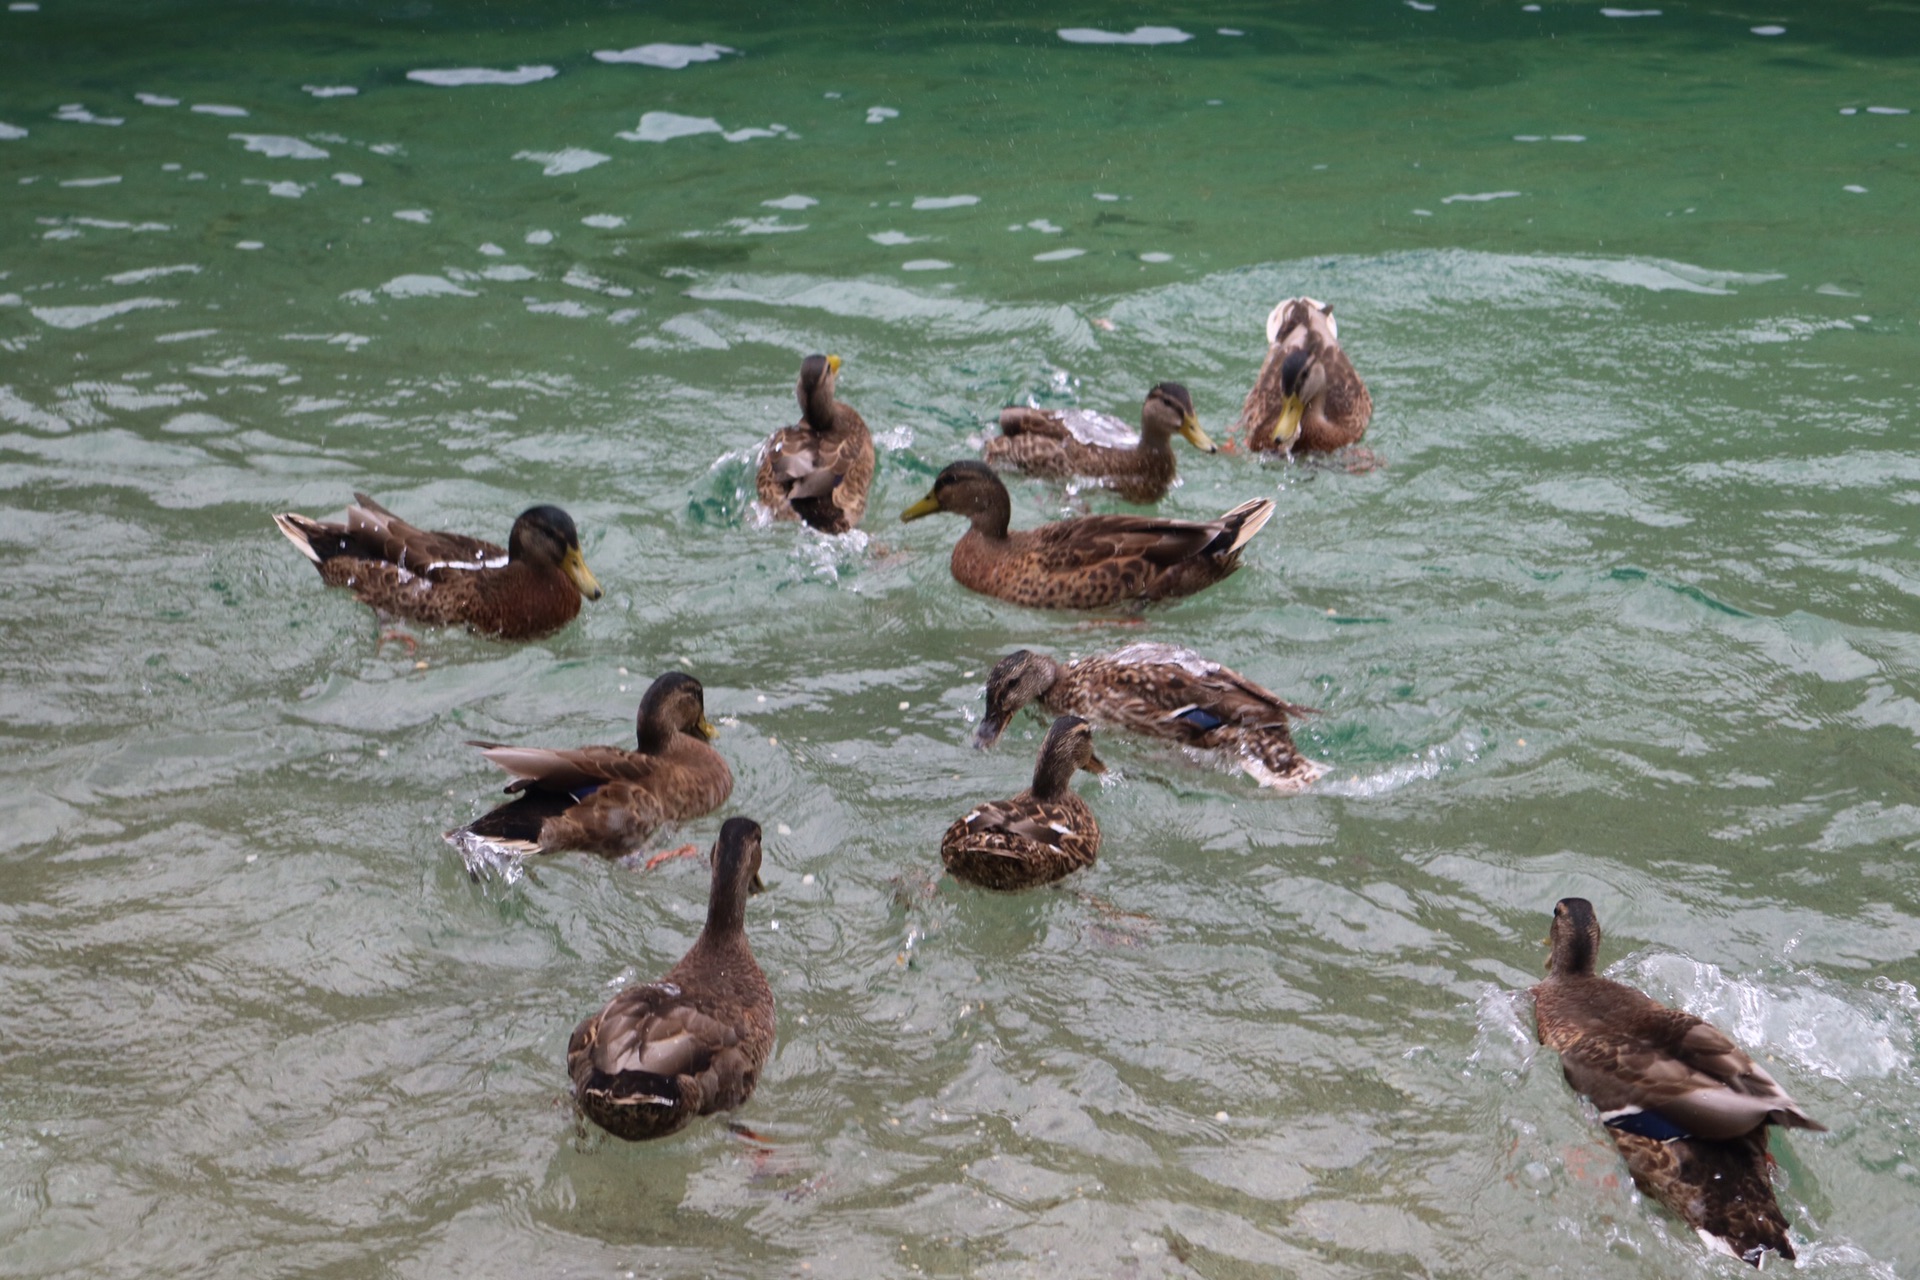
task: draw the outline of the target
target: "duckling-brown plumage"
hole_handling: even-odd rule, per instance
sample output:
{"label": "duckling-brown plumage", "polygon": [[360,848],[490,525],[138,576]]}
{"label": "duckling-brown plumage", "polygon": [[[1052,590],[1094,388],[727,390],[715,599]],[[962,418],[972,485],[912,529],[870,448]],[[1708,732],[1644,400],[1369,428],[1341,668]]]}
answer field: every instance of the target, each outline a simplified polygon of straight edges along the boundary
{"label": "duckling-brown plumage", "polygon": [[365,495],[357,492],[343,522],[323,522],[290,512],[273,517],[283,534],[314,563],[325,583],[351,589],[360,600],[385,613],[431,625],[465,625],[473,631],[506,640],[537,638],[557,630],[578,615],[582,596],[597,600],[603,592],[584,562],[574,521],[553,505],[530,508],[514,520],[507,548],[465,535],[419,529],[403,521]]}
{"label": "duckling-brown plumage", "polygon": [[737,1108],[750,1099],[775,1042],[775,1005],[771,989],[753,955],[744,928],[747,898],[760,890],[761,829],[745,817],[725,822],[712,851],[713,868],[707,922],[689,952],[658,981],[629,987],[576,1027],[567,1046],[567,1067],[577,1108],[590,1120],[618,1138],[635,1141],[665,1136],[681,1129],[695,1117]]}
{"label": "duckling-brown plumage", "polygon": [[1082,716],[1097,724],[1179,744],[1190,751],[1236,765],[1261,784],[1283,791],[1300,791],[1324,773],[1327,767],[1298,754],[1291,737],[1289,718],[1312,713],[1312,709],[1288,702],[1247,678],[1182,646],[1144,642],[1066,663],[1022,648],[1006,656],[987,674],[984,716],[975,738],[976,746],[991,747],[1020,708],[1036,701],[1054,714]]}
{"label": "duckling-brown plumage", "polygon": [[1532,988],[1539,1041],[1559,1053],[1567,1083],[1594,1103],[1639,1189],[1661,1202],[1709,1240],[1758,1267],[1767,1249],[1796,1257],[1769,1178],[1768,1125],[1824,1131],[1768,1073],[1721,1031],[1691,1015],[1661,1004],[1635,989],[1598,976],[1595,969],[1601,934],[1592,906],[1585,899],[1567,898],[1555,904],[1548,978]]}
{"label": "duckling-brown plumage", "polygon": [[1111,490],[1129,502],[1152,503],[1163,497],[1172,485],[1177,469],[1170,441],[1176,433],[1207,453],[1218,451],[1196,419],[1190,394],[1181,383],[1163,382],[1152,388],[1143,404],[1139,437],[1129,445],[1106,444],[1090,437],[1096,433],[1110,440],[1124,438],[1128,429],[1116,419],[1083,411],[1063,413],[1018,406],[1004,409],[999,418],[1002,436],[986,441],[982,457],[990,464],[1049,479],[1083,478]]}
{"label": "duckling-brown plumage", "polygon": [[952,576],[966,588],[1016,604],[1042,608],[1092,609],[1190,595],[1225,578],[1237,568],[1242,547],[1266,524],[1274,509],[1271,499],[1254,499],[1211,521],[1197,522],[1128,515],[1094,515],[1057,521],[1032,530],[1010,531],[1011,500],[1000,478],[983,461],[952,462],[939,474],[930,493],[901,514],[905,522],[943,511],[966,516],[972,525],[954,546],[950,561]]}
{"label": "duckling-brown plumage", "polygon": [[1282,302],[1270,314],[1267,325],[1269,348],[1258,377],[1248,394],[1232,433],[1244,436],[1251,450],[1287,453],[1335,451],[1358,442],[1371,422],[1372,402],[1368,390],[1339,343],[1331,306],[1302,296]]}
{"label": "duckling-brown plumage", "polygon": [[775,431],[763,447],[756,476],[758,498],[778,520],[800,519],[825,533],[840,534],[857,526],[864,514],[875,467],[875,455],[870,433],[860,413],[834,397],[841,362],[839,356],[811,355],[803,362],[796,392],[802,411],[801,422]]}
{"label": "duckling-brown plumage", "polygon": [[1094,863],[1100,847],[1100,829],[1091,811],[1070,786],[1076,770],[1105,773],[1105,766],[1094,753],[1090,724],[1077,716],[1061,716],[1054,721],[1041,747],[1030,788],[1008,799],[983,803],[952,824],[941,839],[942,862],[954,877],[989,889],[1018,890],[1049,883]]}
{"label": "duckling-brown plumage", "polygon": [[662,824],[704,815],[719,807],[731,793],[732,777],[725,760],[708,743],[716,732],[704,715],[704,687],[691,675],[671,671],[655,680],[644,695],[637,716],[637,749],[610,746],[552,749],[474,742],[488,760],[514,777],[506,790],[517,798],[446,835],[476,870],[506,855],[578,849],[614,858],[639,850]]}

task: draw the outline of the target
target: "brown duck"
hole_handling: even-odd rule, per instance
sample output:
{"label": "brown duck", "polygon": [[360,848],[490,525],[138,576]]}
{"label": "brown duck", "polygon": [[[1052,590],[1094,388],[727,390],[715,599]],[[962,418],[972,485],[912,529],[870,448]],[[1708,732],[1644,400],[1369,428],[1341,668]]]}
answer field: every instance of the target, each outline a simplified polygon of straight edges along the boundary
{"label": "brown duck", "polygon": [[1191,754],[1233,765],[1266,787],[1289,792],[1303,790],[1326,771],[1326,766],[1300,755],[1290,735],[1290,719],[1313,711],[1283,699],[1251,680],[1182,646],[1142,641],[1116,651],[1065,662],[1022,648],[1002,658],[986,676],[985,713],[974,740],[977,747],[991,747],[1020,708],[1036,702],[1053,714],[1083,716],[1097,724],[1180,745]]}
{"label": "brown duck", "polygon": [[1554,907],[1548,979],[1532,988],[1539,1041],[1559,1053],[1567,1083],[1593,1102],[1638,1187],[1681,1217],[1708,1242],[1758,1267],[1767,1249],[1796,1257],[1769,1179],[1768,1125],[1824,1131],[1768,1073],[1718,1029],[1685,1012],[1666,1007],[1633,988],[1595,975],[1601,930],[1589,901],[1568,897]]}
{"label": "brown duck", "polygon": [[357,493],[343,523],[323,522],[290,512],[273,517],[281,532],[314,563],[326,584],[352,589],[359,599],[382,612],[429,625],[464,625],[476,632],[507,640],[534,639],[557,630],[578,615],[581,599],[599,600],[602,590],[584,562],[574,521],[560,508],[542,505],[526,510],[514,521],[506,548],[460,534],[422,530],[403,521],[365,495]]}
{"label": "brown duck", "polygon": [[1276,305],[1267,322],[1269,350],[1255,383],[1246,398],[1232,434],[1243,434],[1250,449],[1283,453],[1334,451],[1359,442],[1371,420],[1371,396],[1340,344],[1332,306],[1301,296]]}
{"label": "brown duck", "polygon": [[1009,799],[982,803],[950,826],[941,842],[941,856],[946,869],[958,879],[990,889],[1018,890],[1050,883],[1094,863],[1100,847],[1100,830],[1091,810],[1069,786],[1077,769],[1102,774],[1107,769],[1094,753],[1091,726],[1079,717],[1062,715],[1054,721],[1042,745],[1030,788]]}
{"label": "brown duck", "polygon": [[724,824],[712,852],[713,868],[707,922],[689,952],[658,981],[625,989],[574,1029],[567,1048],[567,1066],[576,1105],[583,1115],[616,1137],[637,1142],[673,1134],[697,1116],[738,1108],[750,1098],[775,1042],[774,997],[751,951],[744,925],[748,896],[761,891],[761,828],[749,819],[735,817]]}
{"label": "brown duck", "polygon": [[1167,493],[1177,472],[1170,440],[1176,433],[1204,452],[1218,452],[1197,421],[1189,391],[1181,384],[1163,381],[1149,392],[1142,407],[1141,428],[1137,440],[1128,440],[1129,430],[1116,418],[1083,410],[1056,412],[1020,406],[1004,409],[999,418],[1002,436],[986,441],[982,457],[990,464],[1049,479],[1085,478],[1134,503],[1155,503]]}
{"label": "brown duck", "polygon": [[756,477],[757,496],[777,520],[800,519],[820,531],[836,535],[857,527],[864,513],[875,466],[875,456],[870,433],[859,412],[835,398],[835,388],[842,361],[838,355],[813,355],[804,359],[796,391],[802,412],[801,422],[775,431],[763,447]]}
{"label": "brown duck", "polygon": [[444,837],[466,856],[472,871],[519,855],[577,849],[615,858],[640,850],[661,825],[707,814],[726,802],[733,780],[725,760],[708,744],[717,732],[704,715],[704,691],[699,681],[686,673],[668,672],[654,681],[642,698],[637,716],[637,749],[608,746],[554,749],[473,742],[487,759],[514,777],[506,789],[517,797]]}
{"label": "brown duck", "polygon": [[939,474],[930,493],[901,514],[906,522],[944,511],[965,516],[972,524],[953,548],[951,575],[966,588],[1016,604],[1041,608],[1091,609],[1189,595],[1226,578],[1237,568],[1242,547],[1266,524],[1275,509],[1271,499],[1252,499],[1213,521],[1197,522],[1128,515],[1097,515],[1065,519],[1032,530],[1010,531],[1011,503],[1007,490],[990,467],[979,461],[952,462]]}

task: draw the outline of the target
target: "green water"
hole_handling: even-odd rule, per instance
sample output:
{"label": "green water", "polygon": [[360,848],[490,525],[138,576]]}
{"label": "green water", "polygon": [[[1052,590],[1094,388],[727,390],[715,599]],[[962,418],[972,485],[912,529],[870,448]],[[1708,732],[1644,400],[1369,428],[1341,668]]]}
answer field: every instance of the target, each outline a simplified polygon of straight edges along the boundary
{"label": "green water", "polygon": [[[1517,1003],[1557,896],[1594,900],[1619,974],[1732,1030],[1832,1132],[1775,1143],[1803,1263],[1831,1276],[1918,1272],[1920,716],[1918,117],[1920,25],[1909,8],[1794,4],[1609,18],[1587,5],[1022,7],[42,3],[0,13],[0,810],[9,831],[0,886],[0,1273],[18,1276],[285,1275],[1746,1276],[1633,1192]],[[566,1033],[613,989],[677,959],[701,918],[706,873],[690,861],[642,875],[563,855],[517,886],[474,886],[438,834],[491,804],[499,781],[463,740],[619,741],[648,678],[672,666],[700,675],[738,781],[729,809],[767,825],[770,892],[751,909],[752,939],[779,999],[779,1046],[744,1120],[776,1144],[763,1158],[711,1121],[648,1147],[579,1137],[563,1100]],[[1152,381],[1185,381],[1209,430],[1229,424],[1260,360],[1266,311],[1298,292],[1329,300],[1376,403],[1370,473],[1182,455],[1170,512],[1201,517],[1268,493],[1280,510],[1230,582],[1121,631],[968,596],[947,575],[957,521],[894,522],[1006,402],[1086,405],[1132,416]],[[1086,653],[1142,638],[1186,643],[1321,711],[1299,738],[1332,774],[1293,799],[1109,738],[1110,779],[1083,784],[1107,837],[1100,864],[1061,890],[1006,898],[932,885],[944,824],[1028,776],[1039,726],[1023,719],[991,755],[967,747],[984,669],[1016,645]],[[430,631],[410,656],[278,537],[270,513],[335,514],[358,487],[422,523],[496,536],[532,501],[566,506],[608,595],[552,640],[519,648]],[[791,416],[800,357],[841,353],[841,389],[883,441],[867,540],[755,527],[746,510],[756,441]],[[593,57],[655,42],[733,50],[676,69]],[[526,84],[434,86],[408,71],[553,69]],[[1070,44],[1059,27],[1185,31],[1161,45]],[[1059,515],[1061,495],[1019,483],[1017,522]],[[719,129],[636,141],[647,112]]]}

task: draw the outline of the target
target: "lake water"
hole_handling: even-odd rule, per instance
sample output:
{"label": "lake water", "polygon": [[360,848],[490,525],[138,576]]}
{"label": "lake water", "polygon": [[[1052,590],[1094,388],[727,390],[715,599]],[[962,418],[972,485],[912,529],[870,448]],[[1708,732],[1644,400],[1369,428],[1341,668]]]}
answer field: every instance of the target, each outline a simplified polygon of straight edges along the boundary
{"label": "lake water", "polygon": [[[1729,1028],[1831,1130],[1775,1143],[1803,1265],[1838,1278],[1920,1273],[1919,412],[1920,16],[1891,7],[1403,3],[1122,7],[334,3],[276,6],[40,0],[0,11],[0,728],[8,841],[0,907],[0,1272],[15,1276],[1653,1276],[1750,1274],[1639,1197],[1510,993],[1535,979],[1554,899],[1593,899],[1616,973]],[[565,1103],[565,1037],[612,990],[676,960],[702,916],[707,873],[691,860],[643,874],[564,854],[516,885],[474,884],[438,835],[493,803],[501,780],[464,741],[623,741],[646,680],[676,666],[702,678],[738,781],[728,809],[766,824],[769,883],[749,922],[780,1005],[777,1051],[743,1120],[773,1144],[760,1152],[712,1120],[645,1147],[580,1135]],[[1181,454],[1167,513],[1205,517],[1264,493],[1280,508],[1234,579],[1124,629],[1003,606],[957,588],[945,565],[959,522],[895,520],[1008,402],[1090,406],[1132,417],[1153,381],[1183,380],[1209,430],[1224,431],[1260,362],[1266,311],[1299,292],[1331,301],[1376,402],[1370,472]],[[1103,740],[1112,777],[1081,782],[1106,831],[1100,864],[1056,890],[998,897],[935,881],[940,831],[971,804],[1024,786],[1041,726],[1024,717],[990,755],[968,747],[985,669],[1017,645],[1084,654],[1142,638],[1186,643],[1321,711],[1298,736],[1333,772],[1309,794],[1282,798],[1141,744]],[[515,647],[429,630],[411,655],[274,532],[273,511],[333,516],[359,488],[421,523],[497,537],[534,501],[567,507],[608,595],[550,641]],[[752,459],[809,351],[829,351],[883,447],[866,534],[835,541],[748,518]],[[1061,493],[1016,482],[1017,523],[1061,515]],[[719,814],[674,837],[710,843]]]}

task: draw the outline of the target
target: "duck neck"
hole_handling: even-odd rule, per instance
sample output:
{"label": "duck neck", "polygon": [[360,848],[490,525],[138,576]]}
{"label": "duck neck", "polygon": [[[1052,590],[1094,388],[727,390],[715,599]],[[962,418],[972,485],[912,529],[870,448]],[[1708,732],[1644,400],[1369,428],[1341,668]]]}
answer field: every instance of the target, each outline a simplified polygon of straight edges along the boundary
{"label": "duck neck", "polygon": [[732,881],[714,885],[710,898],[707,918],[700,941],[708,947],[724,946],[732,943],[743,936],[746,911],[746,894],[743,887]]}
{"label": "duck neck", "polygon": [[802,402],[802,416],[806,424],[817,433],[823,434],[831,431],[835,425],[835,401],[830,380],[823,379],[811,388],[808,395]]}
{"label": "duck neck", "polygon": [[642,717],[637,728],[638,752],[647,755],[660,755],[666,751],[677,731],[655,717]]}
{"label": "duck neck", "polygon": [[1069,792],[1071,780],[1078,767],[1072,756],[1044,750],[1036,764],[1030,791],[1036,799],[1047,801],[1057,800]]}
{"label": "duck neck", "polygon": [[982,505],[969,514],[973,531],[988,539],[995,541],[1004,541],[1008,536],[1011,517],[1011,497],[1003,486],[994,486],[983,497]]}

